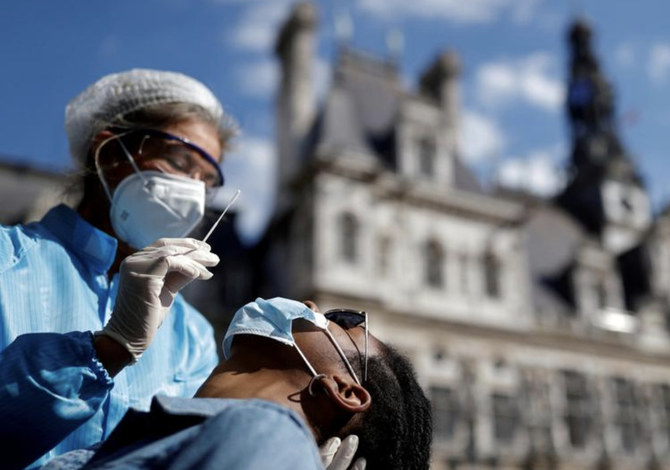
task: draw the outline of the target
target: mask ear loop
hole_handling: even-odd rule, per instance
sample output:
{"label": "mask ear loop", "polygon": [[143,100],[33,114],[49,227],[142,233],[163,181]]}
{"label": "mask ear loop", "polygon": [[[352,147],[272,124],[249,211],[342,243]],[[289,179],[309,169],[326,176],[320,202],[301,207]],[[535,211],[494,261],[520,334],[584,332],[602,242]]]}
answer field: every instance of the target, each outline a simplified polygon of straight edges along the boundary
{"label": "mask ear loop", "polygon": [[298,346],[294,343],[293,345],[298,352],[301,357],[306,365],[313,376],[309,383],[308,387],[308,391],[309,395],[313,397],[317,396],[316,392],[314,392],[313,387],[314,384],[317,380],[328,377],[324,374],[318,374],[312,366]]}
{"label": "mask ear loop", "polygon": [[315,397],[317,396],[317,394],[313,389],[313,385],[319,380],[323,378],[327,378],[325,374],[318,374],[314,376],[313,376],[309,383],[308,388],[308,392],[310,396]]}
{"label": "mask ear loop", "polygon": [[128,131],[123,133],[114,135],[104,140],[97,148],[94,154],[94,163],[97,175],[103,186],[103,188],[111,204],[113,200],[111,192],[99,162],[99,157],[102,147],[112,140],[119,139],[119,143],[126,157],[129,161],[134,169],[139,175],[145,185],[146,185],[147,181],[124,144],[120,138],[128,134],[133,131]]}

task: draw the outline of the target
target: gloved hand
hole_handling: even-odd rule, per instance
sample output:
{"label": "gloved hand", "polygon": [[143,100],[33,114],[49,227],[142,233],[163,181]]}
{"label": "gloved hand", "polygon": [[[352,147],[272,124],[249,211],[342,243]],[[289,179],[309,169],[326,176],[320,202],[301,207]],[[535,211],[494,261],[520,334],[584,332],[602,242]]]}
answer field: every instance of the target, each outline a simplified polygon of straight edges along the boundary
{"label": "gloved hand", "polygon": [[319,451],[322,462],[326,470],[364,470],[366,466],[366,462],[364,458],[358,458],[354,464],[350,467],[352,461],[358,447],[358,436],[354,435],[349,435],[342,441],[337,437],[330,438],[320,447]]}
{"label": "gloved hand", "polygon": [[110,320],[99,334],[107,335],[117,341],[128,350],[136,362],[149,345],[168,312],[177,293],[190,282],[196,279],[209,279],[213,275],[205,268],[215,266],[219,261],[218,256],[210,252],[211,247],[207,244],[191,238],[164,238],[158,240],[145,248],[125,258],[120,267],[120,283],[114,308]]}

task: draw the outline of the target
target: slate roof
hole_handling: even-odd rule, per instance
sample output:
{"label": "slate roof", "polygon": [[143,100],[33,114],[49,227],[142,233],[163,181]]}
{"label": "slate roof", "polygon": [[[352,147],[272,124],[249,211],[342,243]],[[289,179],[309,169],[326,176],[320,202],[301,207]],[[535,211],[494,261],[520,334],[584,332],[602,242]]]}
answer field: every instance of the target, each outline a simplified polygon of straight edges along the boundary
{"label": "slate roof", "polygon": [[[335,66],[333,84],[317,116],[303,148],[303,158],[308,158],[317,149],[326,149],[330,151],[346,151],[376,156],[392,171],[397,168],[396,124],[402,102],[411,96],[405,88],[395,64],[348,49],[343,49]],[[485,192],[475,175],[466,167],[460,159],[456,157],[454,169],[454,187],[461,190],[479,193]]]}

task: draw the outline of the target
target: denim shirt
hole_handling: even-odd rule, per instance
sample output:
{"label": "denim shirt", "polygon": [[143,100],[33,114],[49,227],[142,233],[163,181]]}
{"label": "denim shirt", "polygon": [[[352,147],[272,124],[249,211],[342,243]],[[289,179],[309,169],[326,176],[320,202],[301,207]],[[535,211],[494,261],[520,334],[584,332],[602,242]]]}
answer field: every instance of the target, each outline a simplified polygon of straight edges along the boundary
{"label": "denim shirt", "polygon": [[53,459],[44,466],[42,470],[68,470],[125,469],[148,470],[156,468],[175,469],[192,468],[238,470],[323,470],[315,440],[309,429],[295,412],[272,402],[255,399],[180,398],[156,396],[149,412],[129,411],[109,439],[96,449],[72,451]]}
{"label": "denim shirt", "polygon": [[290,409],[268,401],[255,399],[180,398],[156,396],[149,413],[129,411],[117,430],[101,448],[85,468],[90,469],[104,468],[108,469],[199,468],[235,470],[323,470],[322,465],[313,435],[298,415]]}
{"label": "denim shirt", "polygon": [[107,273],[116,256],[117,240],[92,226],[63,204],[53,209],[39,222],[22,226],[0,227],[0,439],[10,461],[2,464],[12,468],[39,466],[52,457],[73,449],[87,447],[107,437],[130,406],[148,410],[152,397],[158,393],[185,397],[192,396],[218,362],[212,328],[202,316],[179,296],[151,345],[136,364],[127,367],[112,380],[95,356],[91,333],[100,330],[110,317],[118,286],[118,273],[109,281]]}

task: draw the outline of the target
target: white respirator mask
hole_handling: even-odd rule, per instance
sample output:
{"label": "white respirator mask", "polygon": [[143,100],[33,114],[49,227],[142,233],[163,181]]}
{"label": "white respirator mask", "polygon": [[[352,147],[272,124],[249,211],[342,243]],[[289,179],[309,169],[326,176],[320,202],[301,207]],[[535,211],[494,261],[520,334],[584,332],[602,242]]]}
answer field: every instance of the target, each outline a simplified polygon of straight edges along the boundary
{"label": "white respirator mask", "polygon": [[[99,146],[95,154],[95,166],[100,180],[111,203],[110,212],[110,220],[117,237],[136,249],[141,249],[160,238],[181,238],[188,234],[197,226],[204,216],[206,193],[206,186],[203,181],[183,176],[170,174],[154,170],[141,171],[137,166],[132,156],[120,139],[124,134],[112,136]],[[120,182],[112,195],[102,171],[98,163],[99,153],[103,145],[114,139],[119,139],[119,144],[132,166],[134,171]]]}

